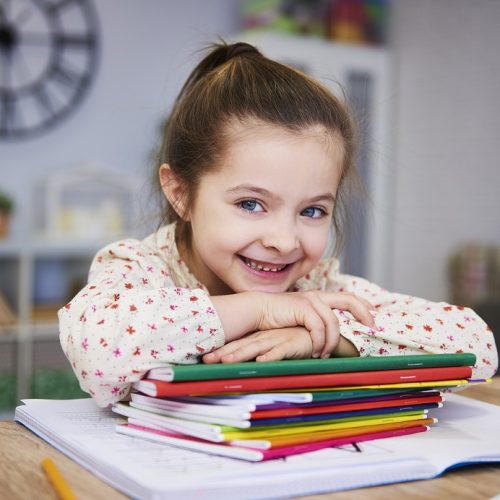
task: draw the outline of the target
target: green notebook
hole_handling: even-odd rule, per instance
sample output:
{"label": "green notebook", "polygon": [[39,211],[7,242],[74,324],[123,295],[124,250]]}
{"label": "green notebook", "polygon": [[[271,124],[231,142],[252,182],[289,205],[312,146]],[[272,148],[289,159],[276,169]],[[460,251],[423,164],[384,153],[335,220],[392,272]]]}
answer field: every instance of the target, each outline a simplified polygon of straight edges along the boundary
{"label": "green notebook", "polygon": [[474,366],[476,359],[475,355],[471,353],[458,353],[454,354],[434,354],[358,357],[319,359],[281,360],[283,361],[259,362],[252,361],[241,363],[176,365],[170,365],[153,369],[148,372],[146,379],[162,380],[172,382],[205,380],[279,376],[284,375],[295,375],[367,371],[458,366]]}

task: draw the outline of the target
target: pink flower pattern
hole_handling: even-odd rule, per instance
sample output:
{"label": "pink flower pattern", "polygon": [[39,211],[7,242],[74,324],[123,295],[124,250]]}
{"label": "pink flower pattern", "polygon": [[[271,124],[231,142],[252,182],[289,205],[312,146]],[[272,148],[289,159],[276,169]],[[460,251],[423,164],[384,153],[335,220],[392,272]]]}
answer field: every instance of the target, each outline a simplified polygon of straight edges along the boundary
{"label": "pink flower pattern", "polygon": [[[168,225],[142,241],[128,239],[108,245],[97,254],[90,269],[88,284],[73,300],[59,311],[61,345],[79,380],[82,388],[90,394],[100,406],[106,406],[127,396],[132,383],[142,378],[150,369],[167,363],[190,364],[198,362],[201,355],[224,345],[223,328],[206,288],[197,281],[180,258],[175,243],[175,225]],[[296,290],[304,291],[314,289],[351,292],[366,299],[374,306],[377,328],[371,329],[356,321],[348,311],[334,311],[339,320],[341,334],[355,345],[361,356],[455,352],[474,352],[478,360],[473,372],[473,378],[490,378],[498,367],[498,356],[492,332],[482,320],[470,309],[389,292],[361,278],[340,274],[337,259],[332,258],[320,262],[317,267],[296,283]]]}

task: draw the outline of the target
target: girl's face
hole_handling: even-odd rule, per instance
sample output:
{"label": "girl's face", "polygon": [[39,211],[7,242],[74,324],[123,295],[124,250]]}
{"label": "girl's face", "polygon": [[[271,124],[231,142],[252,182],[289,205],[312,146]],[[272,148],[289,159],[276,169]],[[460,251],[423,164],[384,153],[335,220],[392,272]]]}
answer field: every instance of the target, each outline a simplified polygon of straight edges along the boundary
{"label": "girl's face", "polygon": [[327,245],[334,203],[342,165],[342,150],[340,140],[336,141],[321,128],[315,127],[298,134],[275,126],[261,126],[249,129],[239,125],[231,135],[233,139],[223,162],[218,168],[202,177],[189,217],[192,229],[192,248],[188,251],[180,249],[181,255],[197,279],[206,285],[212,296],[245,291],[283,292],[288,290],[317,264]]}

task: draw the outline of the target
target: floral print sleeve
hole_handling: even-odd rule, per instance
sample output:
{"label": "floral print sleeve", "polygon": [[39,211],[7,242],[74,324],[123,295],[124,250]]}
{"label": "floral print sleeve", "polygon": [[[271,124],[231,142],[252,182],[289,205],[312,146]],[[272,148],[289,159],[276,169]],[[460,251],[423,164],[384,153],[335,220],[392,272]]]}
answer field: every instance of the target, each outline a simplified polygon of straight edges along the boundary
{"label": "floral print sleeve", "polygon": [[340,324],[340,333],[354,344],[361,356],[376,356],[381,355],[473,352],[476,356],[476,364],[473,370],[473,378],[489,378],[495,373],[498,366],[498,355],[492,331],[472,309],[451,305],[443,302],[437,303],[414,297],[390,292],[361,278],[339,273],[337,260],[333,259],[322,263],[313,273],[300,281],[298,288],[303,289],[317,288],[339,292],[351,292],[369,301],[374,306],[376,329],[371,329],[354,320],[348,312],[336,311]]}
{"label": "floral print sleeve", "polygon": [[206,291],[200,288],[177,286],[159,252],[152,250],[139,241],[129,240],[109,245],[97,255],[92,265],[87,286],[69,303],[59,311],[61,345],[73,368],[83,390],[87,391],[101,407],[117,401],[128,395],[132,382],[139,380],[151,368],[169,363],[195,363],[201,355],[224,344],[224,335],[221,323]]}

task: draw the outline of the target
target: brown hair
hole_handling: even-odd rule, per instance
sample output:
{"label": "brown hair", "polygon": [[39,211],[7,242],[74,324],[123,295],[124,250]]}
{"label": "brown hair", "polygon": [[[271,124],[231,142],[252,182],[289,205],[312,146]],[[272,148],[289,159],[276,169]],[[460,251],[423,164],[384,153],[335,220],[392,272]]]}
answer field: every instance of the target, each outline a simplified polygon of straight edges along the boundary
{"label": "brown hair", "polygon": [[[169,164],[173,172],[185,186],[187,191],[186,207],[191,207],[201,177],[208,171],[217,167],[227,148],[229,126],[234,119],[246,124],[249,120],[282,127],[297,133],[314,126],[323,126],[332,137],[340,137],[344,157],[333,216],[333,226],[335,230],[335,249],[340,250],[343,240],[343,227],[347,214],[345,199],[350,179],[358,179],[353,163],[355,147],[353,125],[345,105],[325,87],[302,72],[263,56],[254,46],[242,42],[229,45],[223,42],[210,46],[211,50],[191,73],[176,100],[171,114],[165,126],[162,145],[159,154],[157,168],[164,163]],[[191,228],[189,222],[183,220],[163,196],[164,215],[162,223],[178,221],[177,236],[189,249],[191,241]]]}

